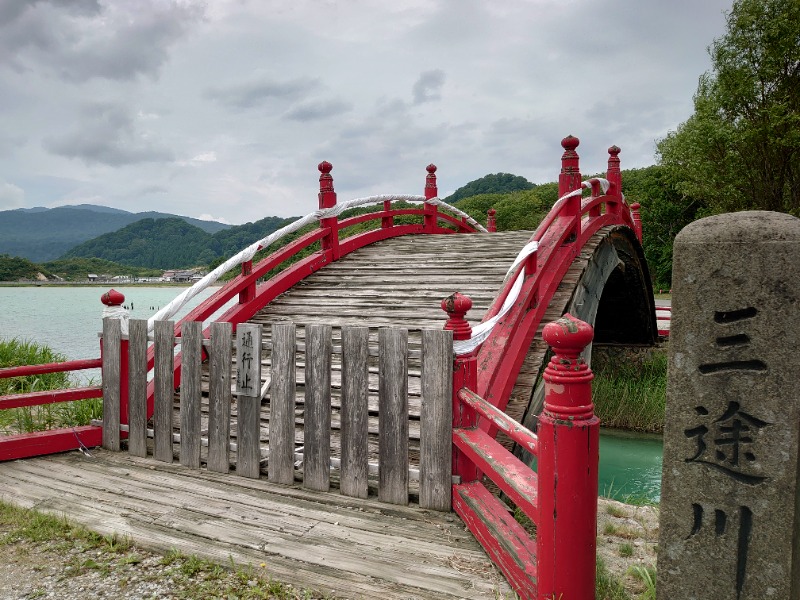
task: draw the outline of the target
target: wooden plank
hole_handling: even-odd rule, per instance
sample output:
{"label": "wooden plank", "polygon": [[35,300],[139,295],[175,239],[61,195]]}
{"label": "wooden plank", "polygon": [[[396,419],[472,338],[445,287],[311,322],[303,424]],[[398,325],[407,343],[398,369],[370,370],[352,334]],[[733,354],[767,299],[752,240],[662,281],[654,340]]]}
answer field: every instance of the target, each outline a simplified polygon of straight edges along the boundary
{"label": "wooden plank", "polygon": [[153,417],[154,439],[154,456],[157,460],[168,463],[172,463],[174,459],[173,449],[172,426],[174,395],[174,323],[170,321],[154,321],[154,413]]}
{"label": "wooden plank", "polygon": [[133,455],[142,457],[147,456],[147,351],[148,339],[147,320],[135,319],[129,321],[129,376],[129,387],[128,422],[129,426],[128,441],[128,451]]}
{"label": "wooden plank", "polygon": [[[68,516],[93,527],[101,525],[103,534],[127,534],[137,541],[158,545],[163,551],[174,548],[227,562],[229,558],[239,564],[267,562],[270,575],[303,587],[323,587],[336,597],[377,597],[394,600],[413,598],[487,598],[506,597],[508,586],[495,579],[487,557],[453,517],[402,507],[389,508],[372,501],[306,491],[299,487],[273,486],[262,480],[246,479],[164,465],[153,471],[151,461],[105,452],[96,460],[66,461],[36,465],[36,461],[23,461],[0,471],[0,490],[22,501],[30,497],[40,508]],[[55,490],[39,484],[54,468],[56,463]],[[105,457],[126,459],[108,464]]]}
{"label": "wooden plank", "polygon": [[316,324],[305,327],[306,341],[304,441],[303,487],[319,491],[328,491],[330,484],[331,396],[331,354],[332,346],[330,325]]}
{"label": "wooden plank", "polygon": [[453,507],[475,536],[495,563],[502,571],[520,597],[527,599],[537,598],[536,544],[500,501],[490,493],[480,481],[454,486]]}
{"label": "wooden plank", "polygon": [[463,452],[469,460],[509,497],[535,523],[538,519],[538,482],[536,473],[481,429],[454,429],[452,439],[457,448]]}
{"label": "wooden plank", "polygon": [[296,328],[293,323],[274,323],[271,330],[273,344],[272,357],[272,381],[270,409],[268,478],[270,482],[291,485],[294,481],[294,420],[295,398],[295,358]]}
{"label": "wooden plank", "polygon": [[449,511],[451,507],[452,471],[452,425],[453,421],[452,402],[453,344],[452,331],[436,330],[423,330],[422,335],[423,347],[422,370],[422,408],[420,428],[420,490],[419,503],[421,508],[428,508],[441,511]]}
{"label": "wooden plank", "polygon": [[343,327],[342,332],[341,424],[341,470],[340,489],[342,494],[365,499],[368,495],[368,423],[369,395],[368,385],[369,329],[365,327]]}
{"label": "wooden plank", "polygon": [[181,356],[180,415],[181,441],[179,455],[181,464],[186,467],[200,469],[201,434],[201,387],[202,329],[202,323],[194,321],[183,323],[182,330]]}
{"label": "wooden plank", "polygon": [[408,331],[399,329],[385,328],[380,330],[379,337],[380,354],[379,359],[379,401],[380,409],[379,432],[379,500],[396,504],[408,504],[408,439],[407,358],[406,354]]}
{"label": "wooden plank", "polygon": [[261,352],[262,330],[261,325],[242,323],[237,326],[237,372],[236,376],[237,402],[237,450],[236,473],[241,476],[255,478],[260,477],[260,419],[261,397],[260,391],[261,381]]}
{"label": "wooden plank", "polygon": [[210,358],[210,364],[208,434],[209,442],[207,464],[208,469],[215,472],[228,473],[230,465],[230,434],[231,400],[232,327],[231,323],[213,322],[210,328],[211,341]]}
{"label": "wooden plank", "polygon": [[108,318],[103,319],[102,355],[103,419],[102,448],[120,451],[120,395],[121,327],[120,319]]}

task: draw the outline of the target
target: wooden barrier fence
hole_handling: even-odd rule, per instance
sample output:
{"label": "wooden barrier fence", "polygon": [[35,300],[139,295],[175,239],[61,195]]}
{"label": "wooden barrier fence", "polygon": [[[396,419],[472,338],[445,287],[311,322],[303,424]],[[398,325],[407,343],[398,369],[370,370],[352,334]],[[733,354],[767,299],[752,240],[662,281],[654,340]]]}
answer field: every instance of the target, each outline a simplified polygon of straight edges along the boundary
{"label": "wooden barrier fence", "polygon": [[[366,498],[371,477],[378,490],[378,499],[387,503],[408,504],[410,477],[419,480],[419,506],[448,512],[451,508],[452,463],[452,332],[439,330],[422,330],[420,350],[409,350],[407,330],[381,327],[377,345],[370,344],[368,327],[344,327],[335,346],[330,325],[307,325],[303,342],[298,337],[295,323],[276,323],[271,326],[271,341],[261,344],[261,325],[239,324],[236,335],[236,372],[232,372],[234,337],[230,323],[212,323],[209,340],[203,339],[201,322],[185,322],[181,338],[174,338],[174,322],[157,322],[154,334],[155,369],[149,383],[146,369],[148,340],[146,321],[130,320],[128,346],[128,426],[121,425],[119,354],[110,350],[121,338],[119,321],[104,318],[104,361],[103,386],[108,392],[105,398],[103,447],[119,451],[121,437],[127,432],[129,453],[146,457],[150,449],[155,460],[173,462],[176,444],[180,464],[197,470],[202,458],[209,470],[227,473],[232,463],[238,476],[259,477],[264,469],[271,482],[292,485],[299,476],[307,489],[329,491],[331,472],[338,476],[341,494]],[[421,397],[419,467],[409,464],[408,353],[418,352],[421,363]],[[378,358],[378,461],[369,462],[368,357]],[[331,372],[333,355],[341,355],[341,398],[339,448],[331,450]],[[299,369],[304,378],[302,443],[296,439],[296,375]],[[174,347],[181,344],[182,367],[177,418],[175,414]],[[155,387],[152,427],[147,422],[147,386]],[[204,396],[202,381],[202,356],[208,356],[207,401]]]}

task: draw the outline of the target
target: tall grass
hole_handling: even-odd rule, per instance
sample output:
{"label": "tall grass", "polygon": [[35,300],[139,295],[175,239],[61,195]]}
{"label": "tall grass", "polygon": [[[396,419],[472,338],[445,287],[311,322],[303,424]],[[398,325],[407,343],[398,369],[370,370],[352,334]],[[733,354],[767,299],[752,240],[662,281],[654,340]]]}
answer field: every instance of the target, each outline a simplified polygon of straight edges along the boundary
{"label": "tall grass", "polygon": [[[0,434],[24,433],[56,428],[86,425],[93,419],[99,419],[102,415],[102,398],[70,402],[0,410]],[[9,340],[0,339],[0,368],[59,362],[67,360],[64,356],[53,351],[47,346],[33,342],[14,338]],[[68,372],[58,372],[38,375],[0,379],[0,396],[68,388],[73,385]]]}
{"label": "tall grass", "polygon": [[600,418],[604,426],[646,432],[659,432],[663,431],[666,397],[667,365],[667,357],[664,351],[653,353],[643,361],[608,361],[595,371],[595,378],[592,383],[595,412]]}

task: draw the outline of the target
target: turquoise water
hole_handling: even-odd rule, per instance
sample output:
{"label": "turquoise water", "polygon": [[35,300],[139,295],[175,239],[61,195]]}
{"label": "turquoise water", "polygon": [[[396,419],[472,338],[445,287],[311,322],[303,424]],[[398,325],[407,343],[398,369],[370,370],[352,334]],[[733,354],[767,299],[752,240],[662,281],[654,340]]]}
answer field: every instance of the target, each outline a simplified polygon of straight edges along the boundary
{"label": "turquoise water", "polygon": [[[39,287],[0,287],[0,338],[19,338],[46,344],[69,359],[87,359],[100,357],[100,345],[98,334],[102,326],[102,305],[99,297],[109,289],[105,287],[76,287],[43,286]],[[656,501],[660,498],[661,454],[662,446],[660,436],[620,435],[605,431],[601,435],[599,489],[601,494],[621,499],[632,497]],[[148,318],[182,292],[184,288],[131,286],[118,288],[124,295],[132,318]],[[217,289],[212,287],[198,295],[179,315],[183,315]],[[99,380],[99,371],[82,371],[82,378]]]}
{"label": "turquoise water", "polygon": [[600,437],[599,489],[601,495],[611,497],[620,500],[658,502],[660,498],[663,442],[661,436],[652,434],[635,434],[603,430]]}
{"label": "turquoise water", "polygon": [[[28,287],[0,287],[0,338],[7,339],[17,338],[45,344],[69,360],[98,358],[100,354],[100,341],[98,335],[102,328],[102,313],[104,308],[99,299],[110,288],[100,286],[80,287],[52,286]],[[155,287],[131,286],[114,288],[124,294],[131,318],[147,319],[185,290],[179,287]],[[175,316],[177,320],[219,288],[209,288],[197,295]],[[75,373],[82,382],[89,379],[99,380],[99,370],[88,370]]]}

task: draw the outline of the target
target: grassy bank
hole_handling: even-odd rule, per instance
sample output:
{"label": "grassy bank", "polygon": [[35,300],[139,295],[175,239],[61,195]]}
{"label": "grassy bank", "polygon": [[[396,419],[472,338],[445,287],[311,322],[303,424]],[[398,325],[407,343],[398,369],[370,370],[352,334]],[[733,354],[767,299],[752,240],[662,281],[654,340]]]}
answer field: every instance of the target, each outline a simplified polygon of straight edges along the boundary
{"label": "grassy bank", "polygon": [[667,364],[666,350],[660,349],[639,360],[604,360],[594,370],[595,377],[592,390],[596,413],[605,427],[645,432],[659,432],[663,431],[666,398]]}
{"label": "grassy bank", "polygon": [[[26,433],[64,427],[87,425],[93,419],[102,418],[102,398],[1,410],[0,411],[0,434]],[[0,368],[60,362],[66,361],[64,356],[54,352],[49,347],[36,343],[14,338],[9,340],[0,339]],[[0,396],[7,395],[68,388],[72,386],[69,373],[59,372],[31,376],[0,379]]]}

